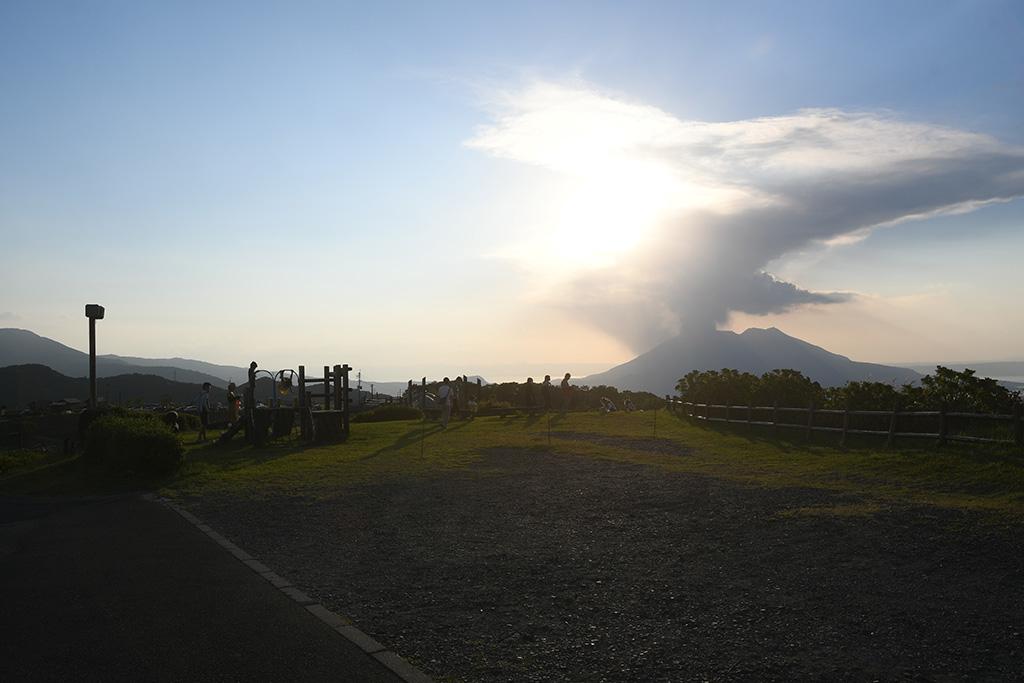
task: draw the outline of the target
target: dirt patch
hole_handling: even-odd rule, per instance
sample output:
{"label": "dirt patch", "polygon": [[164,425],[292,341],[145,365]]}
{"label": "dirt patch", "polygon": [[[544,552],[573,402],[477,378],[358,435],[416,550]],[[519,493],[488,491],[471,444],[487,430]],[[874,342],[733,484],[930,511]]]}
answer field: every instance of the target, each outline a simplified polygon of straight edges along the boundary
{"label": "dirt patch", "polygon": [[531,450],[494,450],[473,467],[431,477],[398,479],[347,488],[331,501],[203,499],[198,514],[302,588],[438,678],[471,681],[585,681],[805,679],[1013,679],[1021,676],[1024,588],[1024,533],[979,522],[968,515],[925,508],[887,508],[868,515],[784,515],[787,510],[859,505],[857,497],[806,489],[760,489],[644,466]]}

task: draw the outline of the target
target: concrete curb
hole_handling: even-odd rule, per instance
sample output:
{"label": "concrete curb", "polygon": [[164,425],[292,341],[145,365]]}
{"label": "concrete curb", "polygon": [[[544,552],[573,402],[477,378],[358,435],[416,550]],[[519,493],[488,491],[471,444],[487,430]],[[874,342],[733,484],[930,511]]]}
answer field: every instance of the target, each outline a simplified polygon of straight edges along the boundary
{"label": "concrete curb", "polygon": [[144,494],[142,498],[164,505],[178,514],[209,537],[243,564],[266,580],[274,587],[306,609],[310,613],[341,636],[375,659],[406,683],[432,683],[432,679],[423,672],[409,663],[394,652],[387,649],[372,637],[355,627],[349,619],[331,611],[311,598],[288,581],[210,527],[201,520],[174,502],[152,494]]}

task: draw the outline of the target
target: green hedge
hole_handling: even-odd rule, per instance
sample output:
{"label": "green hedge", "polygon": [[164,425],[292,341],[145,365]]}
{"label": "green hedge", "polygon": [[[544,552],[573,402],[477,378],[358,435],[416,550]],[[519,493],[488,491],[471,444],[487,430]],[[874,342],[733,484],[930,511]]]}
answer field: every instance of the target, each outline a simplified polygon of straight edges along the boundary
{"label": "green hedge", "polygon": [[178,438],[166,424],[154,419],[146,419],[111,414],[102,416],[91,423],[86,433],[85,460],[94,465],[117,473],[145,476],[165,475],[176,471],[182,462],[184,449]]}
{"label": "green hedge", "polygon": [[369,411],[361,412],[353,416],[352,422],[373,422],[407,420],[418,420],[423,418],[423,414],[418,408],[399,405],[385,405]]}

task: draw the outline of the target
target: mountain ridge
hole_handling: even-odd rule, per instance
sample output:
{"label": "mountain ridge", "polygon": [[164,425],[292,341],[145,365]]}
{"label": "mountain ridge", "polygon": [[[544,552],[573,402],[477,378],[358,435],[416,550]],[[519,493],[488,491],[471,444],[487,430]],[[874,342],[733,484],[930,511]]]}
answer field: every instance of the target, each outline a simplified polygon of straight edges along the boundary
{"label": "mountain ridge", "polygon": [[850,381],[876,381],[895,384],[912,383],[921,379],[921,374],[909,368],[855,361],[784,333],[776,327],[764,328],[750,328],[739,334],[729,331],[704,331],[679,335],[628,361],[603,372],[587,376],[579,381],[592,385],[607,384],[623,389],[650,391],[659,395],[674,394],[677,381],[691,370],[716,370],[727,368],[758,374],[781,368],[795,369],[825,386],[838,386]]}
{"label": "mountain ridge", "polygon": [[[154,359],[113,354],[98,354],[97,359],[97,378],[103,378],[129,374],[152,375],[176,382],[201,384],[209,381],[214,387],[225,388],[230,381],[240,386],[248,382],[248,367],[234,366],[178,357]],[[88,376],[88,354],[51,339],[21,328],[0,328],[0,367],[34,364],[46,366],[67,377],[80,378]],[[379,381],[363,379],[364,388],[373,385],[377,393],[399,395],[406,389],[406,381]],[[323,373],[317,367],[308,367],[307,370],[312,377]],[[350,374],[350,386],[356,386],[356,373]],[[475,375],[469,379],[475,383]]]}
{"label": "mountain ridge", "polygon": [[[69,377],[47,366],[38,364],[19,364],[0,368],[0,404],[10,409],[23,408],[34,402],[49,402],[62,399],[74,399],[85,400],[89,398],[89,380],[85,377]],[[201,383],[176,382],[159,376],[134,373],[98,378],[97,383],[98,399],[120,404],[121,400],[146,404],[160,404],[166,400],[176,405],[193,403],[201,391]],[[215,404],[225,401],[226,391],[214,386],[211,390],[211,399]]]}

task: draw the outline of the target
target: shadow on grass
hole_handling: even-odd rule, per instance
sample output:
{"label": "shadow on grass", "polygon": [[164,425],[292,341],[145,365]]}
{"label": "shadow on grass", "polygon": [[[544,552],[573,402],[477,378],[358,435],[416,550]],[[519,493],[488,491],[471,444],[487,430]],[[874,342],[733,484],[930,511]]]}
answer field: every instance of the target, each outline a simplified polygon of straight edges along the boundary
{"label": "shadow on grass", "polygon": [[[429,424],[425,420],[402,435],[392,443],[377,450],[360,459],[367,460],[391,452],[397,451],[414,444],[431,435],[445,431],[443,427],[438,423]],[[452,426],[449,431],[456,428]],[[466,423],[462,423],[463,428]]]}
{"label": "shadow on grass", "polygon": [[261,446],[254,446],[243,440],[220,444],[214,441],[206,445],[191,448],[186,454],[186,463],[203,463],[217,466],[224,469],[234,469],[280,459],[316,447],[320,444],[302,442],[298,440],[272,441]]}

